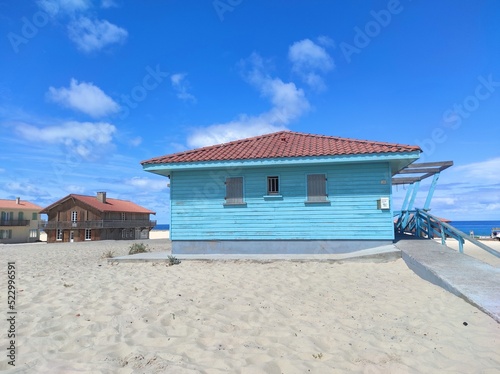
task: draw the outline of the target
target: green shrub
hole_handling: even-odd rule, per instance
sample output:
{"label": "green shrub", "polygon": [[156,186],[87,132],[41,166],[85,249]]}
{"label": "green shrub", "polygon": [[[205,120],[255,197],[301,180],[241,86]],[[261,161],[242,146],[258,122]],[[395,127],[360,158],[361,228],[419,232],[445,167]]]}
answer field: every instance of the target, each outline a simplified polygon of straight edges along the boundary
{"label": "green shrub", "polygon": [[146,245],[143,243],[135,243],[130,246],[129,255],[140,253],[150,252],[148,245]]}
{"label": "green shrub", "polygon": [[102,258],[113,258],[114,256],[114,252],[110,250],[108,251],[103,253],[101,257]]}
{"label": "green shrub", "polygon": [[168,257],[169,261],[169,265],[171,266],[173,265],[180,264],[181,262],[180,260],[173,256],[169,255]]}

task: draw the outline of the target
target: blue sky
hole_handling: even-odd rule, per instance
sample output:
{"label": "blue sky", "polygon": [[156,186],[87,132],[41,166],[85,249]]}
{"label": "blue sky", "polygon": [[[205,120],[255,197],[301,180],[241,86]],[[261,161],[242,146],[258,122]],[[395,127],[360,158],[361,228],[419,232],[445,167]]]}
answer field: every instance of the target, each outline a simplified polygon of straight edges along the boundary
{"label": "blue sky", "polygon": [[[442,173],[432,205],[432,213],[455,220],[500,220],[500,1],[358,1],[180,0],[176,1],[64,0],[20,1],[0,1],[0,131],[0,198],[21,198],[46,206],[70,193],[89,194],[106,190],[110,197],[132,200],[156,212],[159,223],[168,223],[168,179],[144,172],[139,161],[169,153],[284,129],[319,134],[418,145],[424,150],[422,161],[454,161],[455,165]],[[405,190],[402,186],[395,190],[394,207],[398,207]],[[424,182],[417,205],[422,207],[426,186]]]}

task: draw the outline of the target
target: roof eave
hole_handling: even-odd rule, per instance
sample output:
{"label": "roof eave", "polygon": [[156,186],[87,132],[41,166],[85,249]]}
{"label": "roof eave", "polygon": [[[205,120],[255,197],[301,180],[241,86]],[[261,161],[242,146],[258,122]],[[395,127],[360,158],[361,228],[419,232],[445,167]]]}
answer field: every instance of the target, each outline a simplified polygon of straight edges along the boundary
{"label": "roof eave", "polygon": [[394,166],[398,171],[418,159],[420,155],[420,150],[402,152],[362,154],[350,155],[320,156],[298,157],[270,158],[255,159],[233,160],[207,161],[192,162],[143,164],[143,170],[168,177],[171,171],[182,170],[195,170],[225,168],[260,167],[265,166],[283,166],[342,163],[361,162],[401,161],[400,164],[405,166]]}

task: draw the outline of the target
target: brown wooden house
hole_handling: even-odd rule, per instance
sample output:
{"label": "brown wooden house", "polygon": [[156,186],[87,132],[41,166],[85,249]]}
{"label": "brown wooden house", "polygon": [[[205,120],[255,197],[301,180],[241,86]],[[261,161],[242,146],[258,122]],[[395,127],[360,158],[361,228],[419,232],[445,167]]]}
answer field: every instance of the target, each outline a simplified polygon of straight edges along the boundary
{"label": "brown wooden house", "polygon": [[148,239],[150,230],[156,225],[156,221],[150,221],[150,214],[156,213],[129,201],[109,198],[106,197],[106,192],[98,192],[96,196],[90,196],[71,194],[43,209],[40,213],[48,215],[48,221],[42,222],[40,226],[47,234],[47,242],[71,242],[96,240]]}

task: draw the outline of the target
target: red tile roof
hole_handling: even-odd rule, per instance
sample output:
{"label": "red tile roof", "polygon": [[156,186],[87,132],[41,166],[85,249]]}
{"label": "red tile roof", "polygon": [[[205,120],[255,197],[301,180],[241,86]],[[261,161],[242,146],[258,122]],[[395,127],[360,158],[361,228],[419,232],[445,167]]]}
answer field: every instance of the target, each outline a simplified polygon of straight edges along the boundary
{"label": "red tile roof", "polygon": [[318,156],[354,155],[386,153],[396,153],[422,151],[418,146],[414,146],[337,137],[318,135],[287,131],[273,133],[249,138],[172,154],[153,158],[141,162],[142,165],[155,164],[212,161],[257,159],[272,158],[284,158]]}
{"label": "red tile roof", "polygon": [[124,200],[115,199],[106,197],[106,201],[107,202],[103,203],[98,200],[96,196],[79,195],[75,194],[71,194],[43,209],[42,213],[46,213],[54,207],[59,204],[71,198],[78,200],[89,206],[94,208],[101,212],[114,212],[135,213],[156,214],[155,212],[140,206],[130,201]]}
{"label": "red tile roof", "polygon": [[12,200],[0,199],[0,209],[13,209],[28,210],[32,210],[41,211],[43,208],[35,204],[28,201],[22,200],[19,201],[19,204],[17,204],[16,200]]}

